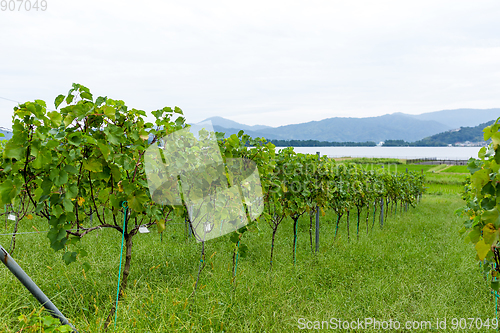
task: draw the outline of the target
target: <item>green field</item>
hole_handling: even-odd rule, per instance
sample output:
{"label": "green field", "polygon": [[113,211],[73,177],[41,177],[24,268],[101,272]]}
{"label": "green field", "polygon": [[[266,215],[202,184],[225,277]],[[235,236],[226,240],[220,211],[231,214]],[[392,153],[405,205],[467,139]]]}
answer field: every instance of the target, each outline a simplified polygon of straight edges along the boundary
{"label": "green field", "polygon": [[461,165],[454,165],[456,166],[451,166],[443,170],[442,171],[442,172],[459,173],[464,173],[468,174],[469,172],[467,168],[467,166]]}
{"label": "green field", "polygon": [[432,165],[416,165],[396,164],[392,164],[388,163],[390,164],[361,164],[360,167],[366,170],[377,170],[382,169],[387,170],[391,172],[406,172],[406,170],[411,171],[418,172],[422,172],[426,173],[426,172],[436,166]]}
{"label": "green field", "polygon": [[[175,220],[168,224],[162,241],[157,231],[135,237],[131,273],[124,300],[119,304],[116,331],[111,325],[110,332],[299,332],[299,319],[312,321],[339,318],[351,321],[360,318],[374,318],[381,321],[396,320],[403,324],[407,321],[435,321],[446,317],[450,326],[452,318],[494,318],[495,312],[488,285],[480,274],[473,247],[462,241],[458,233],[462,223],[452,212],[463,204],[459,197],[458,177],[435,174],[427,185],[428,191],[418,206],[405,213],[398,211],[385,219],[382,229],[377,218],[372,231],[373,217],[370,210],[368,234],[363,211],[359,239],[356,239],[356,213],[351,211],[350,231],[351,239],[348,243],[345,217],[340,225],[338,238],[334,239],[336,216],[328,210],[321,220],[319,253],[312,253],[309,241],[309,219],[304,217],[299,220],[297,263],[292,265],[292,220],[287,220],[279,227],[272,273],[269,269],[271,229],[261,221],[242,240],[249,247],[248,256],[238,260],[236,281],[232,283],[232,253],[228,235],[206,243],[207,265],[200,276],[200,287],[195,297],[191,297],[199,263],[200,244],[186,237],[182,221]],[[18,234],[14,258],[81,332],[103,332],[103,325],[116,294],[121,235],[113,230],[103,230],[82,240],[80,245],[88,251],[92,269],[85,274],[78,262],[67,267],[61,259],[61,253],[53,253],[45,234]],[[0,332],[15,332],[19,330],[17,317],[39,308],[37,302],[2,265],[0,272],[3,292],[0,296]],[[27,232],[47,228],[34,218],[19,231]],[[7,249],[12,237],[4,235],[0,237],[0,243]],[[0,228],[6,233],[12,231],[12,222]],[[375,332],[369,328],[362,332]]]}

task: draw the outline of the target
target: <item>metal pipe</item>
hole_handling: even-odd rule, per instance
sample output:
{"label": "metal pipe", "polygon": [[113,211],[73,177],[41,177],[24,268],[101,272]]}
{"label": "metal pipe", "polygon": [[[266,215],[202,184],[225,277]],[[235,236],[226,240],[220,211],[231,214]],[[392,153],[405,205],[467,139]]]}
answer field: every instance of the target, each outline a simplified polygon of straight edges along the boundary
{"label": "metal pipe", "polygon": [[15,261],[4,248],[0,244],[0,261],[2,261],[11,272],[31,293],[50,313],[54,318],[58,318],[63,325],[68,325],[73,328],[73,332],[77,332],[76,328],[71,324],[69,322],[53,303],[49,299],[41,290],[31,279]]}

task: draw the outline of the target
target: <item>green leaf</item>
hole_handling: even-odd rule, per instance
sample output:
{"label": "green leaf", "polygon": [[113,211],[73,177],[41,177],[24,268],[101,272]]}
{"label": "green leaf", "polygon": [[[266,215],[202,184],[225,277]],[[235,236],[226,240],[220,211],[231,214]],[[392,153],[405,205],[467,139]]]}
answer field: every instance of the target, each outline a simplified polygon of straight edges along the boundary
{"label": "green leaf", "polygon": [[500,281],[492,281],[491,284],[491,288],[496,291],[498,291],[500,287]]}
{"label": "green leaf", "polygon": [[481,216],[481,220],[485,222],[485,224],[491,224],[497,228],[499,228],[500,226],[500,212],[496,207],[492,209],[484,211]]}
{"label": "green leaf", "polygon": [[71,134],[68,136],[68,141],[72,144],[76,146],[79,146],[82,141],[82,136],[80,132],[76,132]]}
{"label": "green leaf", "polygon": [[496,151],[500,145],[500,132],[497,132],[491,136],[492,141],[494,150],[495,149]]}
{"label": "green leaf", "polygon": [[73,101],[74,97],[74,94],[73,96],[70,92],[66,98],[66,103],[69,104]]}
{"label": "green leaf", "polygon": [[110,164],[109,166],[111,170],[111,173],[115,181],[117,181],[121,179],[121,174],[120,170],[118,166],[114,164]]}
{"label": "green leaf", "polygon": [[44,192],[44,194],[49,194],[51,191],[53,183],[47,178],[45,178],[42,183],[41,186]]}
{"label": "green leaf", "polygon": [[238,250],[239,255],[241,258],[245,258],[247,257],[248,249],[247,245],[245,244],[240,244],[240,246]]}
{"label": "green leaf", "polygon": [[73,122],[73,120],[77,117],[71,113],[65,116],[67,117],[64,118],[64,122],[66,128],[67,127]]}
{"label": "green leaf", "polygon": [[227,141],[230,145],[234,147],[238,147],[239,145],[239,139],[237,135],[233,134],[227,139]]}
{"label": "green leaf", "polygon": [[141,212],[144,211],[143,203],[144,203],[149,200],[148,196],[146,194],[142,193],[134,193],[134,194],[127,197],[128,205],[130,208],[137,212]]}
{"label": "green leaf", "polygon": [[43,195],[43,189],[39,187],[35,190],[34,195],[34,197],[35,201],[39,201],[41,196]]}
{"label": "green leaf", "polygon": [[64,208],[65,212],[72,212],[74,207],[74,205],[70,198],[66,198],[68,197],[64,198],[63,203]]}
{"label": "green leaf", "polygon": [[56,110],[64,100],[65,96],[61,94],[57,96],[54,103],[55,105]]}
{"label": "green leaf", "polygon": [[100,96],[96,99],[95,104],[96,106],[100,106],[104,103],[106,102],[107,98],[108,97],[104,97]]}
{"label": "green leaf", "polygon": [[76,236],[70,236],[68,239],[67,243],[65,244],[69,245],[73,245],[79,243],[81,241],[80,237]]}
{"label": "green leaf", "polygon": [[117,128],[116,126],[107,126],[106,128],[105,126],[104,133],[106,134],[106,138],[108,142],[116,145],[119,145],[121,142],[122,135],[121,134]]}
{"label": "green leaf", "polygon": [[93,99],[92,94],[88,92],[82,92],[81,94],[80,92],[80,96],[82,99],[86,99],[92,101]]}
{"label": "green leaf", "polygon": [[14,181],[13,181],[9,179],[6,180],[0,184],[0,191],[1,203],[4,204],[11,204],[16,196],[20,193],[22,185],[21,181],[17,179]]}
{"label": "green leaf", "polygon": [[51,210],[52,214],[53,215],[58,218],[63,214],[63,210],[61,206],[59,205],[53,205]]}
{"label": "green leaf", "polygon": [[113,120],[115,120],[116,110],[111,106],[104,106],[102,110],[103,110],[104,115],[105,115],[109,118]]}
{"label": "green leaf", "polygon": [[51,228],[47,235],[51,243],[51,248],[55,250],[56,251],[63,249],[67,240],[66,236],[66,232],[65,229],[61,228],[60,229],[56,228]]}
{"label": "green leaf", "polygon": [[67,164],[64,168],[65,171],[72,174],[76,174],[78,173],[78,169],[75,166]]}
{"label": "green leaf", "polygon": [[494,197],[489,197],[487,198],[483,198],[481,202],[481,208],[486,209],[484,210],[489,210],[493,209],[496,205],[496,198]]}
{"label": "green leaf", "polygon": [[78,253],[80,257],[84,257],[88,256],[87,250],[86,252],[84,249],[80,249],[79,248]]}
{"label": "green leaf", "polygon": [[81,136],[84,138],[86,142],[90,144],[95,144],[93,145],[97,144],[97,141],[91,136],[84,134]]}
{"label": "green leaf", "polygon": [[471,174],[473,174],[478,171],[481,170],[482,166],[482,161],[474,159],[475,158],[470,158],[468,164],[467,163],[467,168]]}
{"label": "green leaf", "polygon": [[7,143],[4,149],[3,156],[5,158],[9,158],[19,160],[23,159],[24,151],[22,144],[18,144],[18,143],[14,141],[16,137],[12,137]]}
{"label": "green leaf", "polygon": [[100,190],[98,195],[98,199],[102,202],[104,202],[108,199],[109,195],[111,189],[110,188],[107,188]]}
{"label": "green leaf", "polygon": [[66,264],[67,265],[71,264],[71,263],[76,261],[77,253],[78,252],[67,252],[63,254],[63,259]]}
{"label": "green leaf", "polygon": [[110,148],[106,145],[100,142],[97,143],[97,144],[101,152],[102,153],[105,160],[108,161],[108,160],[110,153]]}
{"label": "green leaf", "polygon": [[479,260],[484,260],[484,259],[490,250],[490,245],[487,244],[483,241],[485,240],[481,240],[476,243],[475,248],[476,249]]}
{"label": "green leaf", "polygon": [[488,170],[484,169],[481,169],[473,174],[471,177],[471,182],[473,185],[477,190],[481,190],[485,184],[486,185],[489,181],[489,175]]}
{"label": "green leaf", "polygon": [[494,226],[494,225],[490,223],[483,227],[483,238],[485,243],[490,245],[494,245],[498,241],[499,235],[498,231]]}
{"label": "green leaf", "polygon": [[91,266],[88,262],[84,262],[82,265],[85,272],[87,273],[89,270],[90,272]]}
{"label": "green leaf", "polygon": [[62,121],[62,116],[59,112],[55,111],[51,111],[53,112],[48,112],[47,115],[54,125],[55,127],[59,127]]}
{"label": "green leaf", "polygon": [[58,186],[62,186],[68,182],[68,176],[67,172],[63,170],[59,170],[58,176],[54,179],[54,185]]}
{"label": "green leaf", "polygon": [[235,232],[233,232],[230,237],[230,241],[233,243],[237,244],[239,241],[239,234]]}
{"label": "green leaf", "polygon": [[158,233],[162,233],[165,229],[165,220],[161,219],[162,220],[158,220],[156,224],[157,225]]}
{"label": "green leaf", "polygon": [[139,136],[142,140],[147,140],[149,137],[149,133],[145,130],[144,129],[140,131]]}
{"label": "green leaf", "polygon": [[487,194],[494,196],[496,194],[496,190],[493,184],[494,183],[490,181],[482,188],[481,193],[483,196]]}
{"label": "green leaf", "polygon": [[86,170],[93,172],[101,172],[102,170],[102,166],[101,162],[95,159],[90,159],[92,160],[85,160],[83,163],[83,168]]}
{"label": "green leaf", "polygon": [[63,326],[59,326],[58,328],[61,333],[74,332],[73,328],[71,326],[67,325],[61,325]]}
{"label": "green leaf", "polygon": [[47,149],[46,149],[39,151],[38,155],[34,161],[33,162],[33,167],[36,169],[40,169],[47,166],[47,165],[51,163],[52,159],[51,151]]}
{"label": "green leaf", "polygon": [[44,100],[36,99],[34,100],[36,104],[38,104],[43,107],[46,108],[46,104]]}

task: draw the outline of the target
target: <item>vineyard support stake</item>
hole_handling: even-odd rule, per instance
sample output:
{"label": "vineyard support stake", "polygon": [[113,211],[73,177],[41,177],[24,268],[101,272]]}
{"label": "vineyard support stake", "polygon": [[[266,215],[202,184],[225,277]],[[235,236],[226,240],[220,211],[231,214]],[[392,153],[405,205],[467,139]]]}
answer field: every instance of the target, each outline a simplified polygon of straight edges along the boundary
{"label": "vineyard support stake", "polygon": [[[316,232],[315,236],[316,248],[316,252],[320,251],[319,250],[319,206],[316,206]],[[318,162],[320,159],[320,152],[318,152],[316,153],[318,157]]]}
{"label": "vineyard support stake", "polygon": [[40,303],[48,310],[53,317],[59,319],[62,325],[68,325],[72,327],[74,332],[78,332],[75,328],[64,316],[58,309],[41,290],[31,279],[0,244],[0,259],[6,266],[11,272]]}
{"label": "vineyard support stake", "polygon": [[382,197],[381,202],[381,207],[380,224],[381,228],[383,227],[384,217],[384,200]]}

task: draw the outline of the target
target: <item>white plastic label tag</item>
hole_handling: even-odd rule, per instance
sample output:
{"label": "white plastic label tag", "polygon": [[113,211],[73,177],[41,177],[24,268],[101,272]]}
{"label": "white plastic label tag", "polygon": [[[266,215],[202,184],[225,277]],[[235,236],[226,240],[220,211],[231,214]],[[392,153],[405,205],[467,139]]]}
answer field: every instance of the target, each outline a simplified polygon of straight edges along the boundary
{"label": "white plastic label tag", "polygon": [[11,214],[9,214],[8,217],[9,220],[15,221],[16,219],[15,215]]}
{"label": "white plastic label tag", "polygon": [[138,231],[140,232],[138,233],[148,233],[150,232],[147,227],[141,226],[140,226]]}

